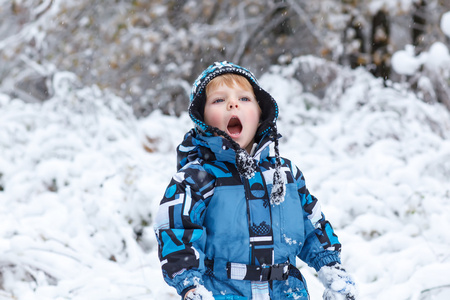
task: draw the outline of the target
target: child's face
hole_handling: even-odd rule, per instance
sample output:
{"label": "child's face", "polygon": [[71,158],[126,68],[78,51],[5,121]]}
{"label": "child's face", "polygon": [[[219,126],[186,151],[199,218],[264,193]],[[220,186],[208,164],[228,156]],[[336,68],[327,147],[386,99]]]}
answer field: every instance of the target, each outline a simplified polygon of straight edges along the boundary
{"label": "child's face", "polygon": [[261,110],[258,104],[252,88],[247,88],[235,83],[231,87],[222,83],[209,89],[206,94],[206,100],[204,112],[205,124],[216,127],[225,132],[244,149],[250,152],[254,142],[254,138],[258,127],[260,123]]}

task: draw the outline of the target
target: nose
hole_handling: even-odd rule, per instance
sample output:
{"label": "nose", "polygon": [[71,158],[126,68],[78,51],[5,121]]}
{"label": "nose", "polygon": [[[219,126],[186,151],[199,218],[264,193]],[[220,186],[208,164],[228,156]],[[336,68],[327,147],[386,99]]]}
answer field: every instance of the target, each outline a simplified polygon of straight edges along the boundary
{"label": "nose", "polygon": [[230,110],[234,108],[238,108],[239,107],[238,102],[237,100],[230,100],[229,104],[228,102],[228,107]]}

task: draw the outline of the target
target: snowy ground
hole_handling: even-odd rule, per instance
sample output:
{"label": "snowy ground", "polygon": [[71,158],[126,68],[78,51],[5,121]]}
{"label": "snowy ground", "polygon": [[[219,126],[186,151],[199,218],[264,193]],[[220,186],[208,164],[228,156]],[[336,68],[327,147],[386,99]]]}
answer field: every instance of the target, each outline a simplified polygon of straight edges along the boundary
{"label": "snowy ground", "polygon": [[[152,218],[171,176],[175,171],[175,148],[192,124],[186,114],[179,118],[164,116],[157,110],[144,120],[136,120],[120,99],[102,93],[93,86],[75,90],[69,88],[73,75],[61,73],[55,82],[56,96],[43,104],[27,104],[0,94],[0,272],[0,299],[179,299],[173,289],[165,285],[161,274],[152,227]],[[306,91],[293,77],[295,63],[307,63],[313,68],[322,61],[304,56],[289,67],[272,69],[261,78],[261,82],[276,98],[280,107],[279,130],[283,137],[280,147],[281,154],[293,160],[305,174],[310,191],[322,202],[323,210],[334,226],[343,245],[342,257],[344,265],[355,277],[359,286],[360,299],[450,299],[450,113],[440,104],[426,104],[399,86],[384,87],[381,81],[362,70],[351,71],[339,68],[339,76],[322,101]],[[307,279],[312,299],[321,299],[322,287],[309,267],[301,265],[301,270]]]}

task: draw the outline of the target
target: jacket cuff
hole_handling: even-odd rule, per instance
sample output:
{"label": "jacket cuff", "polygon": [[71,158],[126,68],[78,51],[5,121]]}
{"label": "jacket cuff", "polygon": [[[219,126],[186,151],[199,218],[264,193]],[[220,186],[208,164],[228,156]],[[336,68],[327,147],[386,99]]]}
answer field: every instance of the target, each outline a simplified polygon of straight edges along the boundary
{"label": "jacket cuff", "polygon": [[176,276],[178,283],[174,285],[175,289],[176,289],[178,294],[184,296],[185,293],[190,289],[194,288],[199,285],[203,285],[202,274],[198,271],[190,270],[186,272]]}
{"label": "jacket cuff", "polygon": [[335,263],[341,263],[340,257],[340,253],[337,251],[327,251],[325,252],[320,254],[315,257],[310,266],[314,268],[318,272],[323,266]]}
{"label": "jacket cuff", "polygon": [[180,294],[180,295],[182,298],[183,300],[187,292],[195,288],[194,284],[193,286],[190,286],[184,289]]}

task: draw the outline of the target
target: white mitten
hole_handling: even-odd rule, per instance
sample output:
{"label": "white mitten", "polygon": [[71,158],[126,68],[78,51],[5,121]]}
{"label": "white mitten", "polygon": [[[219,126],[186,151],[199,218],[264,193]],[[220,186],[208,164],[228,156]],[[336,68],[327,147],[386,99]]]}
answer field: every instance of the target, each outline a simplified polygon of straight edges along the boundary
{"label": "white mitten", "polygon": [[325,290],[323,296],[323,300],[355,300],[356,294],[356,288],[355,283],[353,279],[345,270],[340,264],[330,265],[324,266],[318,271],[319,279],[323,284],[325,286]]}
{"label": "white mitten", "polygon": [[196,288],[187,292],[184,298],[186,300],[214,300],[214,298],[211,292],[207,290],[204,286],[200,285],[199,284]]}

